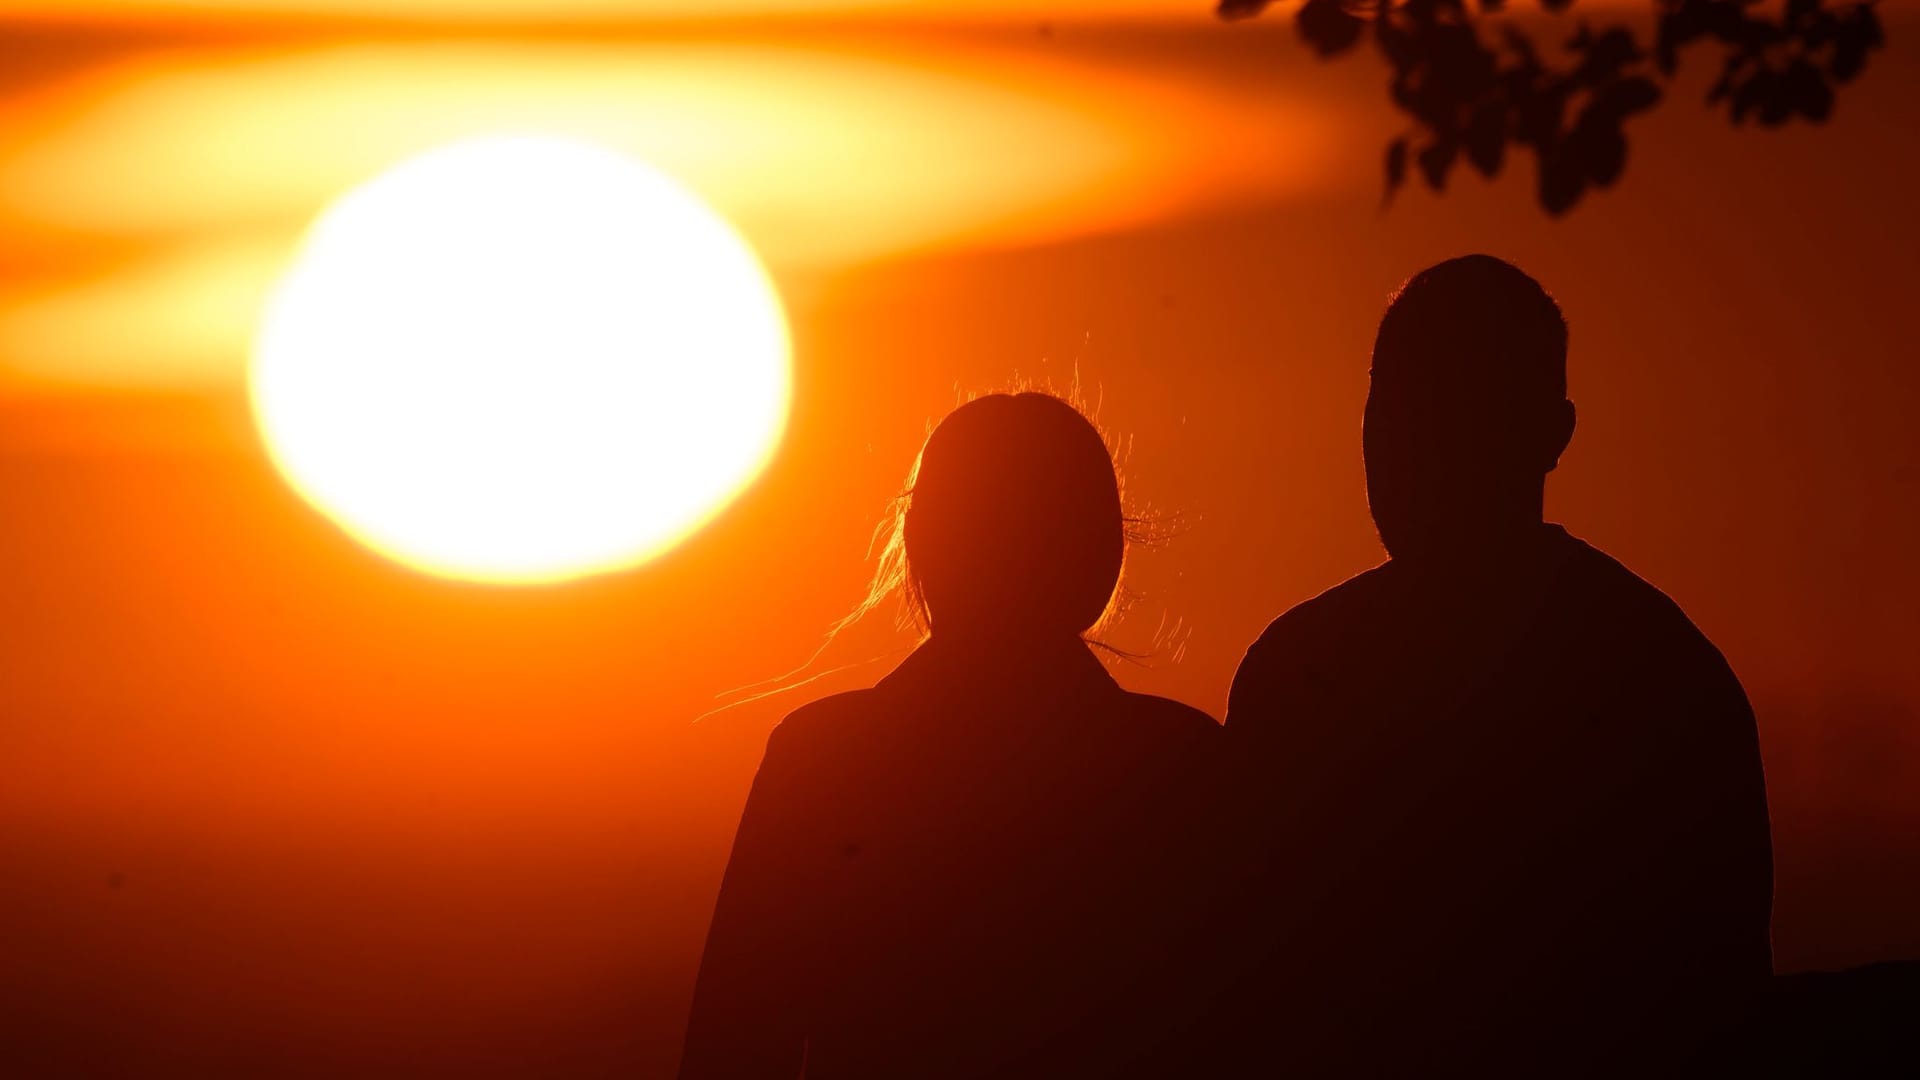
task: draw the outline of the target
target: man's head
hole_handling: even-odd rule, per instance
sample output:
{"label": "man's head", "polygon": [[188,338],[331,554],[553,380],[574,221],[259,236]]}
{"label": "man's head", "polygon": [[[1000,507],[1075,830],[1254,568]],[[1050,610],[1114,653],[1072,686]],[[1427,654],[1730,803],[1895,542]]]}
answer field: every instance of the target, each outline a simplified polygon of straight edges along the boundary
{"label": "man's head", "polygon": [[1455,558],[1489,549],[1539,523],[1545,475],[1555,468],[1572,435],[1575,411],[1566,396],[1567,327],[1558,305],[1533,278],[1507,262],[1483,254],[1445,261],[1414,276],[1393,297],[1376,336],[1364,426],[1364,451],[1370,507],[1384,544],[1395,558]]}

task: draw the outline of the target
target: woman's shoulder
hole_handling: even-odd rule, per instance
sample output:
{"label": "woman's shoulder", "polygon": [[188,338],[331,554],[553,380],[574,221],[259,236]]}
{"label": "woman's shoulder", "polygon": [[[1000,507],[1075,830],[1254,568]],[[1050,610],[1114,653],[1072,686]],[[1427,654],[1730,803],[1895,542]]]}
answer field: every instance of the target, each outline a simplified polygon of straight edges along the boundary
{"label": "woman's shoulder", "polygon": [[858,689],[834,694],[803,705],[790,712],[774,729],[773,739],[790,744],[808,744],[839,739],[864,729],[875,721],[880,711],[879,695],[872,689]]}

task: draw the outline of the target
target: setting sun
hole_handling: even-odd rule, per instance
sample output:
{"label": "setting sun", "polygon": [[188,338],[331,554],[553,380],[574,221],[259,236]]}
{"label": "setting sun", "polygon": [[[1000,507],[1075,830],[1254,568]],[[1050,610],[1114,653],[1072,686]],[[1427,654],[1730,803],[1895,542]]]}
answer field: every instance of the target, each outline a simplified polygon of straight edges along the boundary
{"label": "setting sun", "polygon": [[275,463],[301,493],[358,539],[390,557],[442,577],[502,583],[550,582],[632,566],[665,550],[717,513],[764,466],[784,428],[790,385],[788,333],[778,295],[754,252],[734,228],[672,179],[631,157],[589,143],[534,135],[466,140],[422,154],[340,197],[317,221],[267,307],[255,348],[250,389],[257,418]]}

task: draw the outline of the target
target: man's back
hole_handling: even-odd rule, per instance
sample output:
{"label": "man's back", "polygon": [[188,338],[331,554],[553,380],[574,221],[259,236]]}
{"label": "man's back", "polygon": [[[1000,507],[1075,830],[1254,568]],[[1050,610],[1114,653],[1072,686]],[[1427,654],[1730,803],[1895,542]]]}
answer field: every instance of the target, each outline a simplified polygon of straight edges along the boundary
{"label": "man's back", "polygon": [[1289,611],[1254,644],[1235,681],[1226,728],[1232,757],[1247,769],[1236,829],[1256,858],[1251,919],[1267,940],[1243,1002],[1254,1012],[1284,1010],[1307,1035],[1282,1054],[1351,1068],[1461,1065],[1566,1070],[1616,1054],[1628,1031],[1662,1041],[1712,1026],[1704,1006],[1727,987],[1768,973],[1772,852],[1754,719],[1737,681],[1718,652],[1662,593],[1555,526],[1540,526],[1534,541],[1479,571],[1420,572],[1395,561]]}

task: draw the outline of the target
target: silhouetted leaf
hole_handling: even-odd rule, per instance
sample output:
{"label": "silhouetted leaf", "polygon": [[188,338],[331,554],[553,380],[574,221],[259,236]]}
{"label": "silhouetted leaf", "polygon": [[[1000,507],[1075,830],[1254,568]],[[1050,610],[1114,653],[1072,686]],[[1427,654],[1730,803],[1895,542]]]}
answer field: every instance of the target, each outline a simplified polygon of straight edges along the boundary
{"label": "silhouetted leaf", "polygon": [[1876,7],[1871,2],[1858,4],[1852,11],[1854,22],[1859,25],[1869,47],[1874,48],[1882,47],[1885,43],[1883,24],[1879,18]]}
{"label": "silhouetted leaf", "polygon": [[[1501,17],[1509,0],[1305,0],[1295,11],[1296,33],[1323,59],[1349,53],[1369,32],[1391,71],[1389,101],[1413,122],[1413,133],[1388,144],[1385,166],[1388,198],[1404,185],[1409,166],[1417,165],[1426,184],[1441,191],[1455,162],[1463,155],[1483,176],[1497,176],[1513,146],[1531,148],[1538,162],[1539,202],[1551,215],[1564,213],[1594,188],[1607,188],[1622,177],[1628,155],[1627,120],[1660,104],[1688,49],[1707,51],[1720,68],[1705,97],[1738,125],[1751,118],[1770,128],[1800,118],[1821,123],[1833,112],[1835,87],[1858,76],[1885,36],[1874,0],[1650,0],[1655,18],[1651,36],[1608,6],[1590,5],[1562,51],[1546,54],[1535,44],[1540,20]],[[1215,0],[1221,17],[1243,18],[1268,10],[1272,0]],[[1547,12],[1566,12],[1577,0],[1539,0]]]}
{"label": "silhouetted leaf", "polygon": [[1493,177],[1498,173],[1503,163],[1507,134],[1505,122],[1505,109],[1497,103],[1487,103],[1477,108],[1467,128],[1465,143],[1468,159],[1484,176]]}
{"label": "silhouetted leaf", "polygon": [[1652,108],[1661,100],[1662,94],[1658,86],[1650,79],[1639,75],[1614,82],[1601,91],[1596,100],[1605,102],[1607,110],[1616,116],[1624,118]]}
{"label": "silhouetted leaf", "polygon": [[1231,20],[1249,18],[1259,15],[1268,7],[1271,0],[1219,0],[1216,7],[1216,12],[1219,17]]}
{"label": "silhouetted leaf", "polygon": [[1346,51],[1358,42],[1367,25],[1366,21],[1353,15],[1337,0],[1307,0],[1295,17],[1296,27],[1303,40],[1322,58],[1334,56]]}
{"label": "silhouetted leaf", "polygon": [[1578,201],[1586,186],[1587,176],[1580,162],[1563,144],[1542,152],[1540,160],[1539,185],[1539,199],[1543,208],[1549,213],[1555,215],[1563,214]]}
{"label": "silhouetted leaf", "polygon": [[1616,182],[1624,170],[1627,148],[1625,137],[1617,121],[1597,120],[1591,123],[1582,123],[1569,143],[1569,148],[1579,155],[1587,178],[1595,187],[1607,188]]}
{"label": "silhouetted leaf", "polygon": [[1576,72],[1576,78],[1597,82],[1610,80],[1618,76],[1622,68],[1644,59],[1644,54],[1640,49],[1632,32],[1623,28],[1613,28],[1593,36],[1583,26],[1576,43],[1569,46],[1586,54],[1585,60]]}
{"label": "silhouetted leaf", "polygon": [[1852,81],[1864,68],[1868,50],[1864,45],[1854,41],[1842,41],[1835,46],[1832,60],[1829,68],[1835,79],[1843,83]]}
{"label": "silhouetted leaf", "polygon": [[1744,58],[1736,56],[1727,59],[1719,76],[1709,89],[1706,100],[1710,104],[1715,104],[1728,98],[1738,86],[1739,76],[1746,62]]}
{"label": "silhouetted leaf", "polygon": [[1404,183],[1407,166],[1409,147],[1408,141],[1404,136],[1391,142],[1388,147],[1385,160],[1386,199],[1390,200],[1394,194]]}
{"label": "silhouetted leaf", "polygon": [[1696,0],[1688,0],[1675,6],[1668,7],[1662,14],[1656,29],[1656,47],[1657,61],[1663,73],[1668,74],[1677,69],[1678,52],[1681,47],[1692,43],[1705,31],[1702,5]]}
{"label": "silhouetted leaf", "polygon": [[1518,101],[1518,140],[1529,145],[1541,146],[1555,141],[1561,133],[1568,95],[1559,91],[1544,91],[1529,94]]}
{"label": "silhouetted leaf", "polygon": [[1732,120],[1736,125],[1744,122],[1747,116],[1755,112],[1763,102],[1766,94],[1765,82],[1765,72],[1760,72],[1734,85],[1731,97],[1730,115]]}
{"label": "silhouetted leaf", "polygon": [[1424,44],[1412,35],[1401,32],[1393,19],[1384,19],[1375,23],[1375,45],[1398,77],[1405,74],[1424,60]]}
{"label": "silhouetted leaf", "polygon": [[1503,28],[1507,49],[1517,57],[1522,68],[1538,70],[1541,66],[1537,51],[1530,38],[1515,26],[1509,25]]}
{"label": "silhouetted leaf", "polygon": [[1670,78],[1676,73],[1678,65],[1678,51],[1675,43],[1663,30],[1657,37],[1654,52],[1655,63],[1662,75]]}
{"label": "silhouetted leaf", "polygon": [[1852,81],[1864,68],[1868,53],[1884,44],[1884,33],[1876,11],[1870,4],[1860,4],[1840,16],[1834,30],[1833,54],[1828,69],[1836,80],[1843,83]]}
{"label": "silhouetted leaf", "polygon": [[1773,127],[1783,124],[1794,114],[1796,103],[1793,86],[1783,74],[1763,70],[1754,77],[1753,84],[1757,86],[1758,104],[1757,119],[1762,126]]}
{"label": "silhouetted leaf", "polygon": [[1417,161],[1423,176],[1429,187],[1436,192],[1443,191],[1447,175],[1458,152],[1459,144],[1451,139],[1442,139],[1423,148],[1417,156]]}
{"label": "silhouetted leaf", "polygon": [[1783,88],[1799,113],[1814,122],[1823,122],[1831,115],[1833,104],[1833,93],[1819,70],[1810,62],[1803,58],[1790,65],[1782,78]]}

